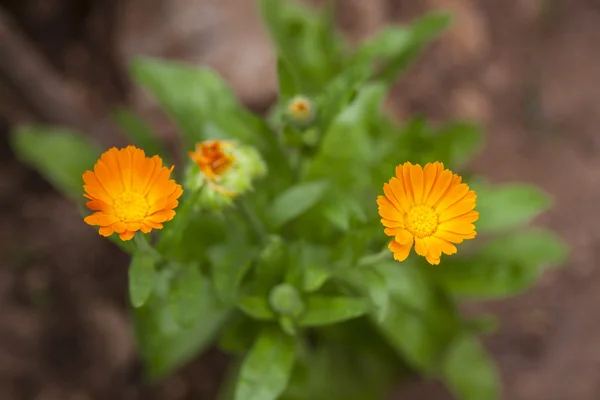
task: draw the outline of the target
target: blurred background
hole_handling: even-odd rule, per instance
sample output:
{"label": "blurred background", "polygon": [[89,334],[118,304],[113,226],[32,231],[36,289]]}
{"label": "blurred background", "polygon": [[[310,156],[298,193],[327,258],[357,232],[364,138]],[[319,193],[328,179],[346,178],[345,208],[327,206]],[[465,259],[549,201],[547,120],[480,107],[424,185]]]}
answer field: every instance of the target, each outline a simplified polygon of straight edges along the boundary
{"label": "blurred background", "polygon": [[[8,147],[8,131],[18,123],[35,121],[63,125],[91,135],[103,146],[124,145],[124,137],[110,121],[109,114],[116,106],[129,105],[156,126],[167,143],[176,142],[176,131],[152,99],[131,84],[127,75],[127,60],[138,54],[175,59],[212,67],[226,79],[249,109],[261,114],[275,99],[277,87],[273,52],[253,0],[2,0],[0,8],[0,308],[0,398],[29,400],[158,399],[162,400],[213,399],[226,368],[227,357],[212,350],[161,383],[148,388],[141,383],[140,367],[126,310],[127,256],[84,224],[75,208],[38,175],[17,161]],[[487,131],[486,146],[473,168],[496,182],[522,180],[540,185],[554,196],[556,206],[536,222],[557,230],[573,248],[568,268],[548,272],[534,290],[507,301],[465,305],[465,313],[486,310],[500,316],[501,328],[484,340],[500,367],[506,400],[596,400],[600,398],[600,271],[595,268],[600,256],[600,134],[600,2],[596,0],[336,0],[338,26],[354,43],[366,38],[383,25],[405,22],[429,9],[445,9],[454,13],[454,25],[443,38],[432,45],[396,87],[386,107],[400,119],[416,113],[432,119],[467,118],[483,123]],[[437,383],[417,381],[398,389],[391,399],[447,400],[451,398]]]}

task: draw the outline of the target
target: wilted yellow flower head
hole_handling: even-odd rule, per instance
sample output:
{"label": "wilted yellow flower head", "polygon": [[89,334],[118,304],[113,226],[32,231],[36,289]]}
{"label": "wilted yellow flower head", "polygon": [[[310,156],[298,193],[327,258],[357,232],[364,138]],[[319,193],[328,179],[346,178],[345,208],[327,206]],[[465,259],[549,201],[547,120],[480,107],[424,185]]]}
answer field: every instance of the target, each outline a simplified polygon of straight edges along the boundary
{"label": "wilted yellow flower head", "polygon": [[100,227],[99,232],[101,236],[109,236],[115,232],[119,234],[122,241],[130,240],[138,229],[147,234],[153,229],[163,229],[162,223],[171,220],[176,215],[174,210],[178,205],[178,199],[183,193],[182,187],[169,177],[173,168],[164,167],[160,156],[146,157],[144,151],[133,146],[129,146],[123,149],[112,148],[103,153],[95,165],[93,171],[87,171],[83,174],[85,197],[91,200],[86,203],[87,207],[96,212],[83,219],[87,224]]}
{"label": "wilted yellow flower head", "polygon": [[379,196],[377,200],[385,234],[395,238],[388,246],[397,261],[402,261],[406,259],[414,243],[416,253],[426,258],[429,263],[435,265],[439,264],[442,253],[450,255],[458,251],[453,243],[460,243],[464,240],[476,237],[474,222],[479,218],[479,213],[473,210],[476,204],[476,193],[463,183],[461,177],[443,166],[442,162],[428,163],[423,167],[407,162],[396,167],[396,176],[383,186],[385,196]]}
{"label": "wilted yellow flower head", "polygon": [[230,142],[219,140],[212,140],[199,143],[196,144],[195,151],[189,153],[190,158],[196,163],[204,175],[210,180],[214,182],[218,176],[223,175],[232,165],[235,159],[229,150],[233,147]]}

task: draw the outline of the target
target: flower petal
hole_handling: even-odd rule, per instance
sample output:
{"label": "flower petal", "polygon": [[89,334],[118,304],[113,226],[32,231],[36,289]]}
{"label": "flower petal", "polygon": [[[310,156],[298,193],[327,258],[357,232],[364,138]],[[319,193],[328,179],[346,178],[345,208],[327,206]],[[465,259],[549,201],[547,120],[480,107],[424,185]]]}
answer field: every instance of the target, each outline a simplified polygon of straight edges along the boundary
{"label": "flower petal", "polygon": [[417,164],[412,166],[409,171],[410,175],[410,180],[412,185],[414,197],[415,204],[422,204],[424,191],[424,178],[422,166]]}
{"label": "flower petal", "polygon": [[377,201],[378,207],[379,205],[378,211],[380,216],[386,219],[396,221],[404,221],[404,216],[392,203],[387,197],[383,196],[378,196]]}
{"label": "flower petal", "polygon": [[125,231],[121,233],[120,232],[119,236],[121,240],[126,241],[131,240],[134,236],[135,232],[131,231]]}

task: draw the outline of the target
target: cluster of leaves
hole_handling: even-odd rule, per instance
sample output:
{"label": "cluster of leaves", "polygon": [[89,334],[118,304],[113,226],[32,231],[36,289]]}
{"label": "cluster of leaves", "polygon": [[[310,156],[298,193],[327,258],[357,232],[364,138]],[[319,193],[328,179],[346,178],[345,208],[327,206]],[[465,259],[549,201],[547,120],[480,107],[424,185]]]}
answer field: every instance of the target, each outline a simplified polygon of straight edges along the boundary
{"label": "cluster of leaves", "polygon": [[[255,183],[255,190],[235,200],[234,206],[221,211],[193,207],[191,194],[185,193],[175,219],[167,225],[153,245],[141,240],[136,248],[121,244],[132,256],[129,274],[133,322],[149,379],[161,378],[214,343],[237,358],[221,395],[222,400],[380,399],[390,383],[411,371],[443,381],[458,398],[466,400],[498,399],[498,384],[493,364],[482,348],[476,336],[488,327],[487,319],[465,320],[457,310],[457,301],[466,298],[490,299],[517,294],[535,282],[544,267],[560,264],[567,254],[564,244],[551,232],[526,227],[527,223],[551,204],[546,194],[534,186],[519,184],[492,185],[478,178],[467,179],[478,193],[478,239],[470,246],[464,243],[456,256],[444,258],[440,268],[432,268],[414,255],[401,264],[392,261],[374,201],[398,163],[440,161],[453,168],[460,167],[480,148],[481,134],[477,126],[459,121],[436,127],[419,118],[399,124],[381,111],[381,104],[396,79],[425,46],[449,25],[448,15],[431,13],[407,26],[386,28],[352,50],[334,31],[330,12],[310,10],[292,1],[262,0],[260,5],[278,55],[279,99],[264,121],[242,107],[228,86],[209,69],[145,58],[133,60],[131,72],[136,81],[154,95],[181,133],[182,151],[191,150],[196,142],[211,139],[234,139],[259,149],[269,168],[267,178]],[[82,171],[91,168],[101,151],[79,135],[53,128],[25,125],[13,134],[13,148],[22,159],[42,172],[54,185],[80,204]],[[120,109],[114,117],[134,144],[172,160],[151,128],[130,111]],[[308,97],[317,114],[314,123],[300,127],[285,112],[287,102],[298,94]]]}

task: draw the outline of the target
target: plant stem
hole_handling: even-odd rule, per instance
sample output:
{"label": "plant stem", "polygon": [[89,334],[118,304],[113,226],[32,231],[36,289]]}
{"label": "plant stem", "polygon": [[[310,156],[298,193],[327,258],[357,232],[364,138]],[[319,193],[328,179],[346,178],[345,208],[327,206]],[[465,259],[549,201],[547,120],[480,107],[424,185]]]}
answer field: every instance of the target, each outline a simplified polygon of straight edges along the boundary
{"label": "plant stem", "polygon": [[248,204],[247,198],[240,198],[238,202],[238,206],[240,213],[253,229],[261,241],[265,244],[268,233],[261,220],[257,216],[252,208]]}

